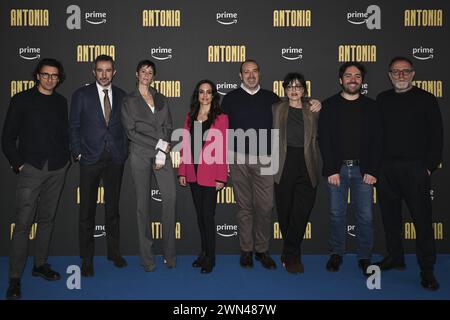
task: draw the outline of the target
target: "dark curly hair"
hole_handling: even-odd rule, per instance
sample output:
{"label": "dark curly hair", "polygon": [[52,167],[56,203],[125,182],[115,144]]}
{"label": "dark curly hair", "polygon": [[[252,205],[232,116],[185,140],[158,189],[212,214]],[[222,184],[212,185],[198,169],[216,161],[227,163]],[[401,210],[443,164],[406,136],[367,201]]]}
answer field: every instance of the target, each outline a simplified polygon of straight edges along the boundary
{"label": "dark curly hair", "polygon": [[218,92],[215,84],[210,80],[205,79],[198,82],[192,95],[190,106],[190,110],[189,114],[190,118],[189,128],[193,128],[194,122],[198,115],[200,109],[199,96],[199,89],[201,85],[206,83],[209,84],[212,89],[212,96],[211,107],[208,115],[208,119],[205,124],[209,127],[213,124],[218,115],[219,115],[223,112],[221,108],[220,101],[220,96]]}
{"label": "dark curly hair", "polygon": [[37,76],[41,71],[41,69],[45,66],[49,66],[54,67],[58,69],[59,79],[57,86],[58,86],[63,83],[66,78],[66,76],[62,63],[57,60],[53,58],[42,58],[38,63],[36,67],[33,72],[33,79],[38,82],[40,82],[37,80]]}

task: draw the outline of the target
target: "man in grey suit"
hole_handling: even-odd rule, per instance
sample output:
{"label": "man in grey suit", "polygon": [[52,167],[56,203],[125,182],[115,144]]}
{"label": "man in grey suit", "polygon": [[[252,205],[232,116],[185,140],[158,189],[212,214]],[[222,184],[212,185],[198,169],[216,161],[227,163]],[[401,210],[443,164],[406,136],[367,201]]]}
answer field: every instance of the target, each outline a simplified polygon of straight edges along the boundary
{"label": "man in grey suit", "polygon": [[175,177],[170,156],[169,155],[171,136],[173,127],[171,115],[166,98],[150,86],[156,73],[155,64],[147,59],[138,63],[136,70],[136,75],[138,82],[136,90],[126,96],[123,101],[122,110],[122,122],[129,140],[130,163],[133,180],[135,185],[137,201],[137,216],[140,258],[145,271],[150,272],[155,270],[151,225],[150,208],[150,200],[151,177],[155,176],[160,190],[163,204],[162,209],[162,231],[164,258],[167,267],[172,268],[176,266],[175,247],[175,208],[176,196]]}

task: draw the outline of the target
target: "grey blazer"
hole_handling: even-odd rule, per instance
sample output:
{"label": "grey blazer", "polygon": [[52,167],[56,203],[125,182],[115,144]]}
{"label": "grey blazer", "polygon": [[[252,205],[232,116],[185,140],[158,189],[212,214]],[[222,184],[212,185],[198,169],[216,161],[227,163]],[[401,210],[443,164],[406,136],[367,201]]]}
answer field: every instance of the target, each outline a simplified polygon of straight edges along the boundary
{"label": "grey blazer", "polygon": [[129,153],[138,154],[142,157],[150,158],[155,156],[157,152],[155,149],[158,140],[161,139],[170,143],[171,139],[171,135],[173,130],[172,119],[167,100],[165,96],[159,93],[150,86],[149,90],[153,98],[155,105],[155,112],[153,113],[141,95],[138,89],[130,93],[123,99],[121,111],[122,115],[122,123],[130,142],[129,147]]}
{"label": "grey blazer", "polygon": [[[303,103],[304,137],[304,150],[305,160],[309,176],[313,187],[317,186],[319,182],[320,176],[319,170],[321,161],[318,143],[318,122],[319,114],[318,112],[314,113],[310,111],[310,103]],[[277,184],[280,182],[286,157],[287,147],[286,138],[287,140],[287,121],[288,117],[289,103],[286,99],[277,103],[272,106],[273,118],[273,129],[280,129],[279,136],[279,170],[274,176],[274,180]]]}

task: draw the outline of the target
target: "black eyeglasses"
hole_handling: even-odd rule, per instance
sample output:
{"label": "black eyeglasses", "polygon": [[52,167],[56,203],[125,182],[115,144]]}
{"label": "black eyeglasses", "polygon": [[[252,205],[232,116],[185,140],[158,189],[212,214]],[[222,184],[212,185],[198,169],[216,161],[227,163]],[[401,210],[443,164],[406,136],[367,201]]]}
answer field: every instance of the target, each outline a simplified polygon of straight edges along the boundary
{"label": "black eyeglasses", "polygon": [[408,76],[415,70],[413,69],[401,69],[403,70],[397,69],[391,69],[390,72],[393,76],[397,77],[401,75],[399,74],[403,74],[404,76]]}
{"label": "black eyeglasses", "polygon": [[294,85],[295,86],[289,85],[285,88],[288,90],[293,90],[298,91],[302,88],[303,88],[302,86]]}
{"label": "black eyeglasses", "polygon": [[47,73],[43,72],[45,73],[40,73],[40,75],[42,78],[47,80],[50,77],[51,80],[55,80],[59,79],[59,74],[51,74]]}

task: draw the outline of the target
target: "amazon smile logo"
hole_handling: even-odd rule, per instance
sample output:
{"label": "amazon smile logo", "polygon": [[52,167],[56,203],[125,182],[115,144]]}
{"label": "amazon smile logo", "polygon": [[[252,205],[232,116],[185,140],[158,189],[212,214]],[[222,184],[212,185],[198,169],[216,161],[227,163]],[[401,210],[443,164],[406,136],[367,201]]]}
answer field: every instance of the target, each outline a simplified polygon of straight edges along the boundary
{"label": "amazon smile logo", "polygon": [[229,237],[233,237],[237,235],[238,233],[237,229],[237,225],[233,225],[223,224],[221,225],[217,225],[216,228],[217,234],[220,236],[228,238]]}
{"label": "amazon smile logo", "polygon": [[412,56],[416,59],[420,60],[424,60],[433,59],[435,54],[435,52],[434,48],[425,48],[421,46],[420,47],[412,49]]}
{"label": "amazon smile logo", "polygon": [[371,5],[367,7],[366,12],[360,12],[356,11],[347,13],[347,21],[352,24],[359,25],[366,24],[366,27],[370,30],[377,29],[381,29],[381,10],[379,6],[375,5]]}
{"label": "amazon smile logo", "polygon": [[85,21],[89,23],[94,25],[103,24],[107,22],[107,16],[106,12],[100,12],[92,11],[94,12],[85,13]]}
{"label": "amazon smile logo", "polygon": [[173,49],[171,48],[167,48],[159,47],[157,48],[151,48],[151,55],[154,59],[159,60],[165,60],[172,59],[173,55]]}
{"label": "amazon smile logo", "polygon": [[293,61],[294,60],[299,60],[303,59],[303,49],[301,48],[294,48],[291,47],[287,48],[282,48],[281,51],[281,55],[284,59]]}
{"label": "amazon smile logo", "polygon": [[96,225],[95,227],[94,238],[98,238],[106,236],[105,225]]}
{"label": "amazon smile logo", "polygon": [[225,12],[221,13],[217,13],[216,16],[216,20],[219,24],[226,25],[230,25],[237,24],[238,22],[238,14],[236,13],[232,13]]}
{"label": "amazon smile logo", "polygon": [[28,60],[32,60],[39,59],[41,56],[40,52],[40,48],[35,48],[27,46],[26,48],[19,48],[18,53],[19,51],[19,56],[23,59]]}

